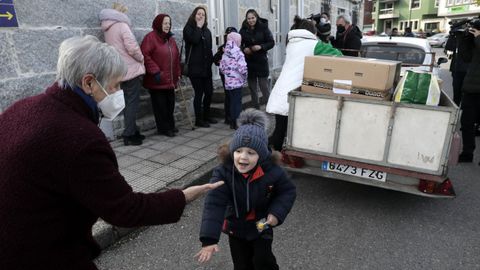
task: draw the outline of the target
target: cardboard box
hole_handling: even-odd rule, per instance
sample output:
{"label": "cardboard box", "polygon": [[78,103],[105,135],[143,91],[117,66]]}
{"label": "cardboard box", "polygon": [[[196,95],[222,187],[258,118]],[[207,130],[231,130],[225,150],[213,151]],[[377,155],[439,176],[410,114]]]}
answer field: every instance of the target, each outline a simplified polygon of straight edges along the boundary
{"label": "cardboard box", "polygon": [[363,99],[378,100],[387,100],[385,101],[391,100],[391,93],[386,93],[384,97],[379,97],[371,96],[360,94],[343,94],[335,93],[330,89],[322,88],[313,86],[303,85],[301,87],[301,91],[304,92],[316,94],[330,95],[333,96],[341,96],[357,98]]}
{"label": "cardboard box", "polygon": [[313,82],[320,82],[334,85],[334,82],[338,82],[350,84],[353,89],[369,90],[374,91],[386,91],[390,92],[396,85],[399,80],[401,66],[401,62],[375,59],[341,56],[307,56],[305,59],[304,73],[303,77],[304,81]]}

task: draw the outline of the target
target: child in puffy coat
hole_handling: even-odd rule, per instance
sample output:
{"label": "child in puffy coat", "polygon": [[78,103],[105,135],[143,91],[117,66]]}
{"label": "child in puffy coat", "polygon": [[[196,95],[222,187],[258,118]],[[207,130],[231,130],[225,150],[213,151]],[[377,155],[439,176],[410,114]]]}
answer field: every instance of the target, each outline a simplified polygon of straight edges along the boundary
{"label": "child in puffy coat", "polygon": [[241,35],[237,33],[233,32],[227,35],[227,42],[224,49],[224,53],[220,62],[220,71],[225,77],[225,88],[228,95],[225,97],[229,99],[230,109],[230,113],[229,111],[231,121],[230,126],[233,130],[237,128],[236,121],[242,109],[242,90],[247,78],[247,66],[244,55],[240,48],[241,40]]}
{"label": "child in puffy coat", "polygon": [[273,232],[272,227],[278,226],[284,222],[294,203],[296,196],[296,189],[284,170],[278,165],[279,153],[270,151],[267,145],[268,141],[266,131],[268,120],[266,113],[253,109],[246,109],[238,118],[239,127],[235,132],[230,143],[219,147],[218,154],[223,163],[215,168],[210,183],[224,180],[225,184],[216,189],[209,192],[206,196],[200,232],[200,240],[202,244],[202,248],[196,256],[200,262],[207,262],[218,249],[219,238],[222,231],[228,235],[231,254],[233,261],[234,269],[279,269],[275,257],[272,252]]}

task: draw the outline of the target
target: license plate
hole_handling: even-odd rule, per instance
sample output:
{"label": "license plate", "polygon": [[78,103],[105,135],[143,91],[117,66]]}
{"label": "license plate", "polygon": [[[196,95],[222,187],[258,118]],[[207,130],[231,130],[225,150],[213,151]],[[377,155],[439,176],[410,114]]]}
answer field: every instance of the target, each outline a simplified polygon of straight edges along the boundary
{"label": "license plate", "polygon": [[334,162],[324,161],[322,165],[322,170],[326,171],[330,171],[343,174],[349,175],[356,176],[376,181],[385,182],[387,177],[387,173],[385,172],[368,169],[358,167],[354,166],[335,163]]}

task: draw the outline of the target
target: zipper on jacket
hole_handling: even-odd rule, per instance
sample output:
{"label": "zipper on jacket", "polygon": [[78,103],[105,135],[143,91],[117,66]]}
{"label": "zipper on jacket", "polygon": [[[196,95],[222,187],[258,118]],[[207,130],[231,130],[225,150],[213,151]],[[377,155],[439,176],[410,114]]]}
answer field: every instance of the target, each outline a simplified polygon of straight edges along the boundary
{"label": "zipper on jacket", "polygon": [[234,202],[234,205],[236,217],[238,220],[239,216],[237,204],[235,188],[235,167],[233,163],[232,165],[232,190]]}
{"label": "zipper on jacket", "polygon": [[171,48],[170,39],[168,41],[167,39],[168,45],[170,56],[170,70],[171,78],[171,82],[173,86],[174,87],[175,87],[173,77],[173,56]]}

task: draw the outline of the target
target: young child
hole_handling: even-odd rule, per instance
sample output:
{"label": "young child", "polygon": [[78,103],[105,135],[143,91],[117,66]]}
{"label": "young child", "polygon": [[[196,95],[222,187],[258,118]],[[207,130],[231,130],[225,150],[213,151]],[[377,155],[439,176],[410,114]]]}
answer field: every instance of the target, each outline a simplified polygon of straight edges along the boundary
{"label": "young child", "polygon": [[[237,32],[237,28],[229,26],[225,29],[224,38],[225,43],[218,47],[218,49],[213,59],[215,65],[218,66],[220,65],[220,62],[224,53],[225,46],[227,41],[227,35],[231,33],[232,32]],[[223,87],[224,87],[224,91],[225,95],[224,102],[225,120],[224,123],[229,125],[231,124],[230,113],[230,108],[229,101],[227,95],[227,91],[225,88],[225,77],[221,71],[219,73],[221,78]]]}
{"label": "young child", "polygon": [[242,90],[247,78],[247,66],[244,55],[240,48],[241,40],[241,35],[235,32],[232,32],[227,35],[227,42],[224,49],[224,53],[220,62],[220,71],[225,77],[225,87],[227,96],[225,97],[229,99],[230,111],[230,128],[235,129],[237,128],[236,121],[242,109]]}
{"label": "young child", "polygon": [[209,261],[214,252],[219,252],[218,243],[222,231],[229,236],[230,249],[235,269],[279,269],[272,251],[273,232],[272,227],[282,224],[293,205],[296,197],[296,188],[282,168],[277,165],[275,160],[279,154],[272,154],[268,148],[266,129],[268,120],[265,113],[254,109],[248,109],[241,114],[238,119],[239,126],[233,136],[231,142],[220,147],[218,153],[223,163],[214,170],[211,183],[224,180],[225,185],[213,190],[206,196],[200,234],[202,248],[196,256],[199,262],[205,262]]}

